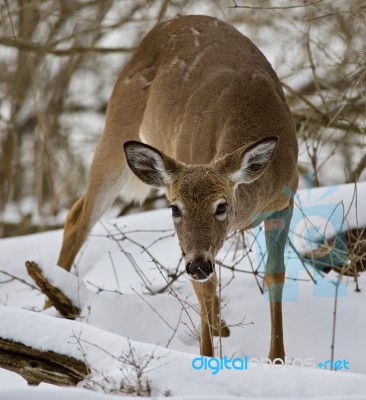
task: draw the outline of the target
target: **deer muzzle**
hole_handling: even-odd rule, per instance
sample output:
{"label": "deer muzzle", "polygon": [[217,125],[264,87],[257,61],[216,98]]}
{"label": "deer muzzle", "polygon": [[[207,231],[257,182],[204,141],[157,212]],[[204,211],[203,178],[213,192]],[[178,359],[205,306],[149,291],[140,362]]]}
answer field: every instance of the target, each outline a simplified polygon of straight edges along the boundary
{"label": "deer muzzle", "polygon": [[214,269],[213,265],[210,261],[206,260],[193,260],[195,261],[191,261],[186,264],[186,271],[189,276],[193,279],[199,281],[205,281],[209,279],[213,273]]}

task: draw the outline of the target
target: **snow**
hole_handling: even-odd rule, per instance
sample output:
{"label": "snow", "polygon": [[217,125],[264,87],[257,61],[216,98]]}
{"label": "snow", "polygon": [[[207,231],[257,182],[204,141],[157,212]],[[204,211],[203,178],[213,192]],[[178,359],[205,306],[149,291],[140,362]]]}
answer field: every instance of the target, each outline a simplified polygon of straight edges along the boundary
{"label": "snow", "polygon": [[[366,392],[366,376],[359,374],[345,374],[299,368],[290,366],[282,367],[272,367],[268,365],[263,365],[258,369],[250,369],[246,371],[221,371],[218,375],[214,376],[207,371],[195,371],[190,365],[194,355],[187,353],[178,352],[147,344],[131,341],[131,346],[143,354],[154,354],[154,359],[148,373],[152,388],[152,395],[160,395],[168,389],[171,393],[183,396],[205,396],[208,392],[220,398],[229,394],[233,397],[239,397],[245,393],[248,397],[259,398],[257,397],[272,398],[286,396],[290,398],[296,398],[300,393],[304,398],[317,396],[335,399],[345,395],[348,399]],[[127,339],[104,331],[87,324],[57,319],[37,313],[33,315],[27,311],[5,307],[1,307],[0,312],[2,319],[0,331],[0,337],[11,338],[16,341],[21,338],[24,343],[43,350],[54,350],[82,360],[83,356],[79,346],[81,346],[86,355],[87,364],[93,367],[94,379],[100,382],[104,376],[112,376],[116,379],[122,379],[117,373],[121,367],[121,361],[116,358],[120,354],[129,350]],[[18,323],[22,321],[19,337],[13,333],[13,325]],[[305,387],[304,382],[310,381],[311,385]],[[186,385],[185,382],[192,382],[192,385]]]}
{"label": "snow", "polygon": [[[323,362],[330,359],[332,338],[335,284],[338,276],[333,272],[323,277],[311,268],[310,272],[317,281],[317,285],[313,284],[306,272],[292,267],[296,260],[287,256],[288,278],[297,277],[300,281],[287,280],[287,293],[284,304],[284,328],[287,366],[274,366],[264,363],[251,365],[247,370],[221,370],[215,375],[209,370],[195,370],[190,363],[198,354],[198,343],[195,335],[199,329],[197,301],[188,278],[183,274],[173,285],[174,293],[151,294],[165,286],[166,269],[175,272],[181,258],[169,210],[159,210],[108,221],[104,220],[95,227],[71,274],[55,266],[62,238],[62,230],[16,238],[0,240],[0,337],[20,341],[38,349],[56,351],[88,362],[92,369],[91,377],[78,388],[58,388],[43,384],[36,388],[28,388],[22,377],[0,368],[0,399],[48,399],[75,398],[102,399],[111,397],[104,394],[95,394],[85,388],[112,393],[125,378],[134,383],[136,372],[126,360],[132,353],[141,360],[152,357],[144,376],[150,383],[153,397],[162,397],[167,390],[175,399],[230,399],[240,397],[260,399],[288,398],[341,399],[364,399],[366,391],[365,343],[366,321],[364,309],[366,280],[365,273],[359,276],[360,293],[354,291],[355,284],[351,277],[343,277],[339,289],[335,343],[335,360],[349,361],[349,370],[331,371],[309,366],[296,366],[302,361]],[[253,275],[242,271],[251,271],[250,262],[257,263],[258,248],[254,244],[252,253],[240,262],[234,280],[230,269],[221,268],[223,317],[231,329],[231,337],[222,339],[222,352],[228,357],[266,358],[270,335],[269,306],[266,297],[261,295]],[[363,203],[366,196],[366,183],[349,185],[298,191],[295,201],[305,211],[329,217],[340,204],[347,221],[342,227],[366,226],[366,211]],[[65,320],[53,309],[39,312],[42,308],[44,299],[41,294],[18,280],[11,280],[12,275],[32,284],[24,266],[24,260],[34,260],[40,265],[48,279],[63,290],[82,310],[78,321]],[[235,262],[243,251],[234,254],[234,238],[227,242],[218,257],[229,265]],[[248,233],[247,246],[251,244],[252,236]],[[216,339],[216,357],[220,356]]]}
{"label": "snow", "polygon": [[[51,399],[56,400],[63,400],[66,398],[69,400],[111,400],[116,399],[116,396],[90,392],[86,390],[64,388],[57,391],[48,389],[39,389],[32,388],[28,389],[7,390],[2,393],[5,400],[18,400],[26,398],[28,400],[47,400]],[[204,400],[229,400],[234,398],[230,396],[205,395],[201,396],[189,395],[191,396],[174,396],[174,400],[197,400],[195,399]],[[344,400],[345,397],[339,396],[334,397],[322,397],[322,400]],[[346,398],[352,400],[364,400],[364,396],[353,396],[351,395]],[[256,400],[271,400],[278,398],[278,397],[265,398],[263,397],[257,397]],[[127,396],[122,398],[125,400],[135,400],[136,397]],[[298,400],[302,400],[307,399],[307,397],[297,397]],[[288,397],[282,397],[285,400],[290,398]]]}

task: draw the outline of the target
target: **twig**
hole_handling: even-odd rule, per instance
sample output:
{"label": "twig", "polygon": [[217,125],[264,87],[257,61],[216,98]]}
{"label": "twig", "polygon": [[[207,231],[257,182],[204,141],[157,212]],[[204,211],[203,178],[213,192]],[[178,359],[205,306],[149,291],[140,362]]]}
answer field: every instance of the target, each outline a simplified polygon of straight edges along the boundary
{"label": "twig", "polygon": [[321,89],[320,86],[319,79],[317,74],[316,67],[314,61],[310,44],[310,27],[307,34],[306,47],[307,53],[311,68],[313,77],[313,80],[317,91],[327,112],[327,114],[329,114],[329,110]]}
{"label": "twig", "polygon": [[174,331],[174,329],[166,320],[149,302],[139,293],[132,287],[130,285],[130,289],[146,304],[155,312],[158,316],[170,329]]}
{"label": "twig", "polygon": [[[289,238],[288,241],[288,242],[290,246],[293,250],[297,256],[306,272],[314,284],[317,284],[317,281],[310,272],[305,263],[304,260],[305,257],[301,254],[299,253],[295,246]],[[317,268],[317,272],[322,276],[323,276],[322,272],[318,269]],[[309,262],[312,261],[314,259],[309,257]]]}
{"label": "twig", "polygon": [[[147,289],[151,286],[151,282],[146,276],[140,268],[133,257],[132,254],[126,251],[121,244],[121,240],[118,240],[102,221],[99,222],[106,231],[108,235],[107,237],[113,240],[119,248],[120,250],[126,257],[135,270],[138,275]],[[122,240],[124,240],[128,237],[114,224],[113,226],[117,229],[119,234],[121,234],[122,238]]]}
{"label": "twig", "polygon": [[351,175],[348,181],[349,182],[357,182],[360,176],[365,169],[366,167],[366,155],[365,153],[359,162],[356,167],[351,173]]}
{"label": "twig", "polygon": [[38,287],[31,284],[25,280],[9,273],[5,271],[1,270],[0,269],[0,273],[11,278],[11,280],[15,280],[20,282],[29,287],[35,290],[40,291],[40,289]]}
{"label": "twig", "polygon": [[363,134],[366,132],[362,128],[350,122],[334,121],[330,122],[329,117],[323,118],[317,116],[306,111],[292,110],[292,114],[295,119],[300,123],[305,122],[310,122],[317,125],[328,128],[332,128],[348,132],[353,132]]}
{"label": "twig", "polygon": [[174,233],[168,235],[162,236],[158,238],[152,242],[143,249],[142,248],[141,252],[146,252],[146,250],[147,250],[157,243],[165,239],[174,237],[175,236],[175,232],[172,232]]}
{"label": "twig", "polygon": [[5,2],[5,3],[7,10],[11,25],[13,38],[15,39],[16,37],[15,33],[14,26],[11,13],[10,8],[8,2],[8,0],[4,0]]}
{"label": "twig", "polygon": [[327,114],[322,111],[316,106],[308,99],[303,95],[297,91],[296,91],[288,85],[285,82],[281,81],[281,85],[286,89],[293,95],[297,97],[306,104],[318,114],[323,118],[328,118]]}
{"label": "twig", "polygon": [[331,369],[333,370],[334,361],[335,343],[336,323],[337,310],[338,292],[339,287],[342,277],[342,275],[340,275],[336,283],[335,284],[335,297],[334,301],[333,318],[332,333],[331,352],[331,357],[332,365]]}
{"label": "twig", "polygon": [[232,0],[234,4],[233,6],[229,6],[228,8],[240,8],[258,10],[285,10],[290,9],[307,7],[315,5],[320,3],[324,1],[325,0],[318,0],[305,4],[296,5],[290,6],[256,6],[238,5],[235,0]]}
{"label": "twig", "polygon": [[77,46],[66,49],[57,49],[50,46],[23,40],[19,38],[0,37],[0,45],[9,47],[13,47],[24,50],[34,52],[41,55],[48,54],[61,57],[68,56],[68,57],[87,53],[103,54],[120,53],[129,53],[133,52],[136,48],[120,47],[111,48],[103,47],[77,47]]}
{"label": "twig", "polygon": [[119,290],[115,290],[107,289],[101,287],[95,284],[90,281],[86,281],[86,283],[87,283],[96,289],[97,289],[97,294],[102,293],[100,292],[104,292],[111,293],[121,295],[123,296],[125,294]]}
{"label": "twig", "polygon": [[315,17],[311,18],[305,20],[305,22],[313,22],[313,21],[321,19],[330,17],[335,16],[339,17],[340,15],[349,14],[359,11],[365,8],[366,8],[366,5],[363,5],[357,8],[358,9],[343,11],[338,11],[330,13]]}
{"label": "twig", "polygon": [[160,289],[156,291],[149,289],[149,292],[152,294],[159,294],[164,293],[167,289],[171,287],[174,282],[178,280],[181,276],[185,274],[185,272],[184,270],[182,271],[173,275],[169,275],[170,278],[172,278],[168,281],[165,277],[167,284]]}
{"label": "twig", "polygon": [[112,266],[113,271],[116,281],[118,289],[120,290],[120,286],[118,277],[114,261],[112,256],[112,252],[110,250],[108,253]]}
{"label": "twig", "polygon": [[[170,294],[171,294],[179,301],[191,324],[192,324],[193,330],[192,330],[188,327],[187,327],[190,331],[196,338],[198,337],[197,333],[193,332],[195,331],[195,326],[191,317],[188,312],[186,308],[186,304],[187,305],[199,314],[191,305],[187,303],[187,301],[182,300],[177,294],[173,287],[171,285],[170,290]],[[169,283],[166,278],[157,264],[156,265],[156,266],[159,272],[163,278],[167,283]],[[152,260],[153,262],[155,261],[153,260]]]}
{"label": "twig", "polygon": [[179,317],[177,321],[177,323],[175,327],[172,335],[169,339],[166,345],[166,348],[168,348],[171,342],[175,336],[178,330],[178,328],[180,324],[182,321],[181,321],[184,310],[185,309],[181,308]]}

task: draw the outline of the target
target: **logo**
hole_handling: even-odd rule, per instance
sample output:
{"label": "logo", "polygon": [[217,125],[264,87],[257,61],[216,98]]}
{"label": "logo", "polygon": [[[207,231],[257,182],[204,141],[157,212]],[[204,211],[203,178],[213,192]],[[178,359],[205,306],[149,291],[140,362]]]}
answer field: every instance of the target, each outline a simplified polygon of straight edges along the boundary
{"label": "logo", "polygon": [[249,369],[257,369],[270,366],[276,368],[286,365],[286,366],[299,367],[308,367],[335,370],[349,370],[350,363],[344,359],[340,359],[333,361],[331,359],[321,362],[316,362],[315,358],[310,357],[302,359],[298,358],[293,358],[289,359],[285,356],[285,360],[280,359],[276,359],[272,361],[270,359],[261,357],[259,358],[250,358],[247,356],[229,359],[225,356],[222,358],[216,358],[214,357],[210,358],[202,356],[193,359],[191,363],[194,370],[207,370],[211,371],[212,375],[216,375],[223,370],[234,370],[245,371]]}
{"label": "logo", "polygon": [[[307,270],[307,278],[313,280],[313,297],[334,297],[337,289],[337,296],[341,297],[346,295],[347,289],[343,282],[333,277],[328,277],[327,273],[333,267],[341,267],[349,263],[344,223],[345,214],[342,202],[334,200],[336,192],[340,190],[336,185],[325,188],[310,188],[300,196],[293,194],[287,187],[283,192],[290,197],[293,197],[295,206],[293,212],[285,253],[286,279],[283,291],[282,301],[297,301],[299,292],[299,272]],[[262,227],[258,226],[254,230],[254,237],[256,237],[256,251],[259,264],[258,272],[263,276],[265,272],[267,255],[265,237]],[[258,213],[253,220],[269,219],[274,230],[282,228],[284,223],[274,217],[272,225],[271,213]],[[268,291],[265,296],[268,300]]]}

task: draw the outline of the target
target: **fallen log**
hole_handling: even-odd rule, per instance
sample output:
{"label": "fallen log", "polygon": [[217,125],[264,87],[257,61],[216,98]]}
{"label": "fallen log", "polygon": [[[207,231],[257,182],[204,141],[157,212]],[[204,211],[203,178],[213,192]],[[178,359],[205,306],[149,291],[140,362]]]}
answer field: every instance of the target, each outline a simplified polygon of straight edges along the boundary
{"label": "fallen log", "polygon": [[49,280],[44,276],[40,267],[36,263],[28,260],[25,264],[29,275],[34,281],[40,289],[47,297],[52,305],[57,309],[62,316],[68,319],[74,319],[80,315],[80,309],[74,305],[70,299],[58,288],[49,282]]}
{"label": "fallen log", "polygon": [[8,339],[0,338],[0,367],[17,373],[23,377],[30,385],[37,385],[42,382],[48,383],[60,386],[74,386],[88,375],[89,371],[85,363],[72,357],[54,352],[50,351],[43,351],[32,348],[22,343],[12,341]]}

